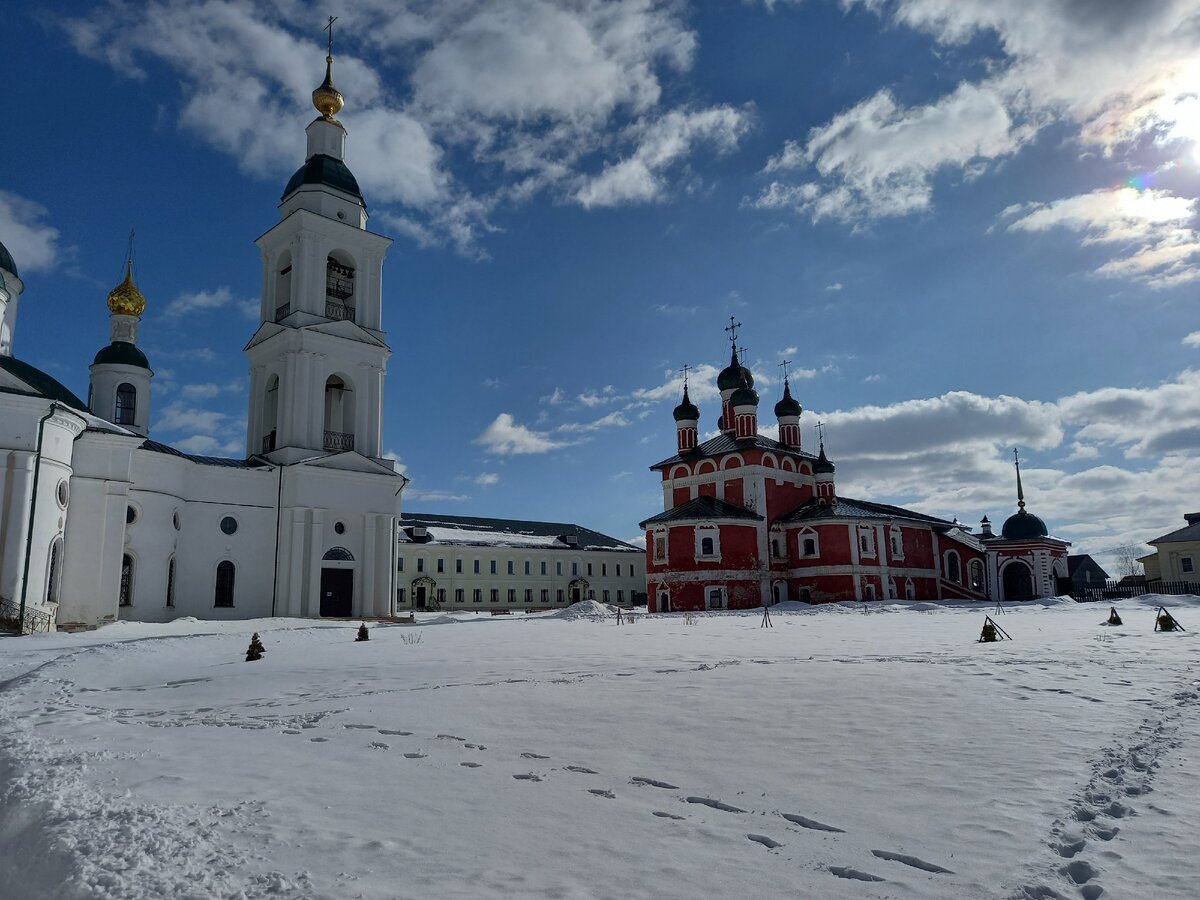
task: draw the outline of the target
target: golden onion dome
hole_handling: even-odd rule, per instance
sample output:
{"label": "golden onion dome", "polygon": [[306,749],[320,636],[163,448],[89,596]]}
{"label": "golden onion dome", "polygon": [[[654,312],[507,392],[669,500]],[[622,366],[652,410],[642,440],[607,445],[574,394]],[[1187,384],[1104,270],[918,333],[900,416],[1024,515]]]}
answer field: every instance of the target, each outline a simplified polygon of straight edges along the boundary
{"label": "golden onion dome", "polygon": [[121,283],[108,294],[107,303],[111,313],[117,315],[141,316],[145,310],[146,302],[145,297],[134,282],[132,271],[132,260],[128,260],[126,274]]}
{"label": "golden onion dome", "polygon": [[344,98],[340,91],[333,85],[331,72],[332,56],[326,56],[327,68],[324,81],[312,94],[312,101],[314,106],[322,115],[326,119],[330,119],[344,107]]}

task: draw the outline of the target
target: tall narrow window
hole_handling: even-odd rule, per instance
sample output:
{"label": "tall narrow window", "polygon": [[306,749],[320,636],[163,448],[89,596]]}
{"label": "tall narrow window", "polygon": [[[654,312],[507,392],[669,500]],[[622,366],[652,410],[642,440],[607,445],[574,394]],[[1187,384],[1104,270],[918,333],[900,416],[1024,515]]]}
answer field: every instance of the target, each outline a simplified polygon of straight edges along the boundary
{"label": "tall narrow window", "polygon": [[63,539],[57,536],[50,546],[49,563],[46,590],[46,603],[59,603],[59,586],[61,579],[61,575],[63,548]]}
{"label": "tall narrow window", "polygon": [[949,550],[946,555],[946,576],[947,580],[957,583],[961,583],[961,568],[959,555],[955,550]]}
{"label": "tall narrow window", "polygon": [[224,560],[218,564],[216,572],[214,607],[234,607],[235,568],[234,563],[228,560]]}
{"label": "tall narrow window", "polygon": [[355,271],[353,267],[331,256],[327,260],[326,301],[325,316],[330,319],[355,321]]}
{"label": "tall narrow window", "polygon": [[134,563],[133,559],[130,555],[126,554],[122,558],[122,563],[120,576],[119,597],[119,606],[132,606],[133,587]]}
{"label": "tall narrow window", "polygon": [[462,604],[464,601],[464,589],[458,587],[455,591],[455,604]]}
{"label": "tall narrow window", "polygon": [[136,390],[132,384],[123,383],[118,386],[116,393],[114,416],[114,422],[119,425],[134,425],[136,416],[136,405],[137,401]]}
{"label": "tall narrow window", "polygon": [[323,449],[332,452],[354,451],[354,409],[353,388],[341,376],[333,375],[326,380],[324,396],[324,422]]}
{"label": "tall narrow window", "polygon": [[975,559],[970,561],[968,568],[970,576],[970,585],[973,590],[982,591],[985,585],[985,580],[984,567],[982,561]]}
{"label": "tall narrow window", "polygon": [[514,560],[507,560],[507,575],[514,575]]}
{"label": "tall narrow window", "polygon": [[268,453],[274,451],[277,446],[277,433],[279,398],[279,379],[277,375],[271,375],[268,381],[266,391],[264,395],[262,437],[262,453]]}
{"label": "tall narrow window", "polygon": [[543,560],[540,564],[540,574],[543,576],[547,575],[547,562]]}
{"label": "tall narrow window", "polygon": [[499,603],[499,589],[494,588],[490,590],[490,599],[492,603]]}
{"label": "tall narrow window", "polygon": [[175,587],[176,561],[173,555],[169,560],[168,567],[166,593],[166,607],[175,607]]}

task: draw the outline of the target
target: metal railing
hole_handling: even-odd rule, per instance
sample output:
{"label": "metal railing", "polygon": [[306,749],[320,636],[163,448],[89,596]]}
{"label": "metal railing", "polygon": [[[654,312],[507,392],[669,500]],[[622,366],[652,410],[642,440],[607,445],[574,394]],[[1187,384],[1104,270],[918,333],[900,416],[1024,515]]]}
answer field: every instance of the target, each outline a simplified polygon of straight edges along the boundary
{"label": "metal railing", "polygon": [[264,454],[272,452],[276,449],[276,431],[272,430],[271,432],[263,437],[262,444],[262,453]]}
{"label": "metal railing", "polygon": [[1116,580],[1110,580],[1101,586],[1077,588],[1071,594],[1079,602],[1093,602],[1129,598],[1149,594],[1178,595],[1195,594],[1200,596],[1200,581],[1165,581],[1157,580],[1124,582]]}
{"label": "metal railing", "polygon": [[325,307],[325,314],[327,318],[335,320],[344,320],[355,321],[355,307],[346,305],[342,303],[327,301]]}
{"label": "metal railing", "polygon": [[287,317],[291,311],[291,304],[289,302],[276,307],[275,314],[275,322],[278,322]]}
{"label": "metal railing", "polygon": [[22,620],[19,602],[4,599],[0,599],[0,629],[18,631],[22,634],[40,632],[50,632],[53,619],[49,613],[27,605]]}
{"label": "metal railing", "polygon": [[323,446],[326,451],[354,451],[354,435],[351,433],[345,433],[325,430],[323,434]]}

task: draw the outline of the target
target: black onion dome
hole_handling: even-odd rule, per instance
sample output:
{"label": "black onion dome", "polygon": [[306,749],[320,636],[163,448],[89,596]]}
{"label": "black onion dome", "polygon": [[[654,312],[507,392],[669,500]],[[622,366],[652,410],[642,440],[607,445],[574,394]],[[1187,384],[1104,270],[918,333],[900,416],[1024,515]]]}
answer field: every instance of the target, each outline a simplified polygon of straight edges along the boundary
{"label": "black onion dome", "polygon": [[741,365],[737,357],[737,352],[735,348],[732,352],[730,365],[719,373],[717,383],[718,391],[733,390],[743,387],[752,388],[754,383],[753,377],[749,369]]}
{"label": "black onion dome", "polygon": [[802,409],[801,405],[791,396],[789,384],[785,380],[785,386],[783,398],[774,406],[774,411],[777,418],[781,418],[787,416],[793,416],[797,417],[801,415]]}
{"label": "black onion dome", "polygon": [[687,420],[698,420],[700,415],[699,410],[690,400],[687,387],[685,386],[682,402],[674,409],[674,418],[676,422]]}
{"label": "black onion dome", "polygon": [[813,470],[814,474],[820,474],[824,473],[831,474],[835,472],[835,466],[827,457],[822,443],[817,461],[813,464]]}
{"label": "black onion dome", "polygon": [[304,185],[321,185],[330,187],[352,196],[362,202],[363,198],[356,179],[342,161],[325,154],[314,154],[293,175],[286,186],[281,199],[285,199]]}
{"label": "black onion dome", "polygon": [[10,253],[3,243],[0,243],[0,269],[6,270],[19,278],[20,277],[14,260]]}
{"label": "black onion dome", "polygon": [[132,343],[123,341],[115,341],[103,348],[96,354],[93,364],[113,364],[133,366],[145,369],[150,368],[147,358],[143,352]]}
{"label": "black onion dome", "polygon": [[729,400],[733,407],[750,405],[757,406],[760,400],[758,393],[748,386],[744,386],[736,389]]}
{"label": "black onion dome", "polygon": [[1004,522],[1001,533],[1004,538],[1013,540],[1032,539],[1048,536],[1048,529],[1044,522],[1037,516],[1020,509],[1017,513],[1011,516]]}

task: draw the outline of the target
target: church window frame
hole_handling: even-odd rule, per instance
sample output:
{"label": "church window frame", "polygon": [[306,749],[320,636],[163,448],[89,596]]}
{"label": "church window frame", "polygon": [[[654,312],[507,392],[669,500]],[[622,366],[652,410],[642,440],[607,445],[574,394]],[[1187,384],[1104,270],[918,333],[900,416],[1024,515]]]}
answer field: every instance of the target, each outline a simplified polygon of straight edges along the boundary
{"label": "church window frame", "polygon": [[900,560],[904,559],[904,550],[902,529],[897,525],[892,525],[889,529],[889,540],[891,555],[892,559]]}
{"label": "church window frame", "polygon": [[562,567],[562,561],[556,561],[556,576],[562,576],[563,572]]}
{"label": "church window frame", "polygon": [[875,534],[874,528],[870,526],[859,526],[858,531],[858,538],[859,552],[861,557],[876,557]]}
{"label": "church window frame", "polygon": [[542,577],[547,575],[548,566],[547,561],[543,560],[540,563],[540,573]]}
{"label": "church window frame", "polygon": [[176,567],[176,559],[175,555],[171,555],[168,560],[165,605],[166,608],[175,608]]}
{"label": "church window frame", "polygon": [[714,525],[700,525],[695,528],[695,557],[697,561],[720,561],[721,555],[720,528]]}
{"label": "church window frame", "polygon": [[666,529],[661,529],[652,532],[653,559],[656,564],[664,564],[668,562],[668,535]]}
{"label": "church window frame", "polygon": [[804,529],[799,533],[797,541],[798,552],[801,557],[807,559],[820,557],[820,538],[819,533],[811,529]]}
{"label": "church window frame", "polygon": [[907,600],[912,601],[916,599],[916,590],[915,585],[912,579],[908,578],[905,583],[905,596]]}
{"label": "church window frame", "polygon": [[47,570],[45,590],[45,604],[58,604],[60,595],[64,552],[65,548],[63,536],[59,533],[50,543],[47,556]]}
{"label": "church window frame", "polygon": [[235,608],[236,574],[236,565],[232,560],[224,559],[217,564],[214,574],[214,608]]}
{"label": "church window frame", "polygon": [[557,590],[556,602],[561,604],[565,602],[565,590],[561,588]]}
{"label": "church window frame", "polygon": [[874,601],[877,599],[876,594],[876,588],[874,583],[869,582],[863,585],[863,601]]}
{"label": "church window frame", "polygon": [[223,534],[230,537],[238,532],[240,525],[236,517],[226,514],[219,521],[219,528]]}
{"label": "church window frame", "polygon": [[982,561],[978,559],[971,559],[968,563],[968,583],[972,590],[977,591],[984,591],[986,584],[986,579],[984,566]]}
{"label": "church window frame", "polygon": [[132,383],[122,382],[117,386],[114,401],[114,423],[123,426],[132,426],[136,424],[137,410],[137,389]]}
{"label": "church window frame", "polygon": [[962,572],[961,559],[957,550],[949,549],[944,553],[945,573],[946,580],[956,584],[962,584]]}
{"label": "church window frame", "polygon": [[133,555],[125,552],[122,557],[119,585],[119,607],[132,607],[134,600],[136,561]]}
{"label": "church window frame", "polygon": [[725,586],[721,585],[706,585],[704,589],[705,609],[727,609],[727,592]]}

